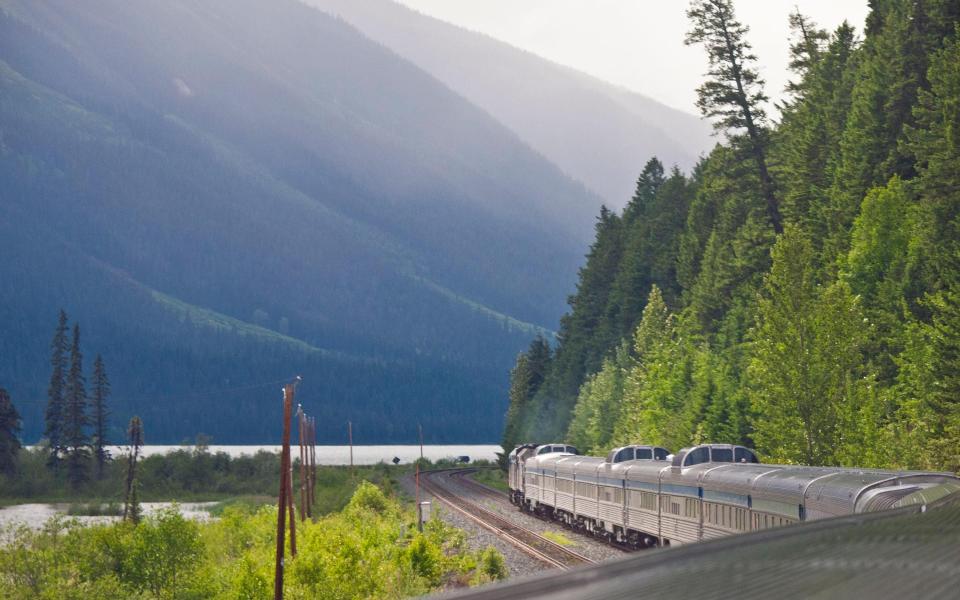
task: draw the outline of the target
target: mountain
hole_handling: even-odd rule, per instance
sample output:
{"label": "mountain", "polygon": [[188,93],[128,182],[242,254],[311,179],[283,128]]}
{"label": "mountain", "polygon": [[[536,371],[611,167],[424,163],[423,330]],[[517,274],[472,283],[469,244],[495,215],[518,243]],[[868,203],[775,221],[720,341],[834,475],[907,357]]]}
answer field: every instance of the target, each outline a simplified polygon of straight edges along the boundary
{"label": "mountain", "polygon": [[494,39],[421,14],[392,0],[303,0],[309,4],[339,16],[372,38],[419,66],[512,129],[533,148],[600,195],[609,206],[621,208],[633,194],[635,181],[643,164],[655,155],[669,167],[675,164],[688,171],[702,155],[714,145],[709,124],[695,116],[667,106],[652,99],[547,60]]}
{"label": "mountain", "polygon": [[25,416],[25,439],[39,437],[48,372],[48,345],[60,306],[81,325],[88,364],[102,352],[114,385],[112,435],[119,442],[127,418],[140,413],[152,443],[178,441],[202,431],[221,443],[266,441],[278,438],[279,381],[299,372],[305,378],[298,398],[318,419],[325,441],[341,442],[345,420],[353,419],[358,442],[412,440],[420,421],[430,442],[495,440],[505,407],[506,367],[534,334],[548,334],[561,314],[600,200],[522,142],[515,134],[417,67],[370,40],[342,21],[293,0],[136,1],[0,0],[0,378]]}

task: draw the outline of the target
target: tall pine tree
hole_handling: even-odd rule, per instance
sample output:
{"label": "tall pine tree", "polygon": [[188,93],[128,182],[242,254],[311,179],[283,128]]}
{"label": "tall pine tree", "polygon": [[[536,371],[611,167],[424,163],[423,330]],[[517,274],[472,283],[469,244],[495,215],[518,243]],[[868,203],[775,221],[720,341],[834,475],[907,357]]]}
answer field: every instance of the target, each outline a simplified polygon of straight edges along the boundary
{"label": "tall pine tree", "polygon": [[[709,63],[708,79],[699,87],[697,104],[704,116],[717,119],[714,125],[717,130],[731,132],[745,131],[746,138],[742,140],[745,149],[755,162],[769,221],[776,233],[782,232],[782,221],[772,178],[767,165],[767,147],[766,116],[762,103],[768,99],[763,90],[763,81],[753,64],[757,59],[745,37],[750,28],[737,21],[731,0],[694,0],[686,13],[693,26],[687,34],[685,42],[689,45],[703,44],[707,52]],[[737,136],[732,141],[741,141]]]}
{"label": "tall pine tree", "polygon": [[141,511],[138,494],[139,486],[136,470],[141,448],[144,443],[144,434],[142,420],[137,416],[133,416],[130,421],[128,427],[128,440],[130,448],[128,459],[128,465],[125,489],[124,509],[122,517],[124,521],[128,520],[136,524],[140,521]]}
{"label": "tall pine tree", "polygon": [[10,475],[16,473],[17,458],[21,445],[19,437],[21,422],[21,417],[12,402],[6,389],[0,387],[0,473]]}
{"label": "tall pine tree", "polygon": [[90,440],[86,430],[89,424],[87,412],[87,398],[83,372],[79,325],[75,323],[70,349],[69,370],[66,381],[66,390],[64,403],[62,436],[66,454],[65,460],[68,480],[75,489],[89,480]]}
{"label": "tall pine tree", "polygon": [[68,320],[65,311],[61,309],[59,313],[59,320],[51,344],[51,375],[48,390],[48,399],[45,411],[45,427],[44,434],[48,441],[49,449],[48,466],[58,466],[63,447],[63,419],[68,353]]}
{"label": "tall pine tree", "polygon": [[101,355],[98,354],[95,359],[92,383],[93,437],[93,445],[97,468],[97,478],[102,479],[106,462],[110,459],[110,454],[106,447],[109,443],[107,436],[107,432],[109,412],[107,405],[107,400],[110,393],[110,384]]}

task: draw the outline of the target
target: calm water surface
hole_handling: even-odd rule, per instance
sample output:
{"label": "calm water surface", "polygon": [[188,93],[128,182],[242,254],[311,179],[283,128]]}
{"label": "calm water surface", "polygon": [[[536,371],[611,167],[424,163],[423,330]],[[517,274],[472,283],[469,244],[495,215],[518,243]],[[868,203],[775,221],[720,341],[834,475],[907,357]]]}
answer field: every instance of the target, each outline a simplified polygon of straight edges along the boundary
{"label": "calm water surface", "polygon": [[[379,462],[391,462],[395,456],[403,463],[410,463],[420,457],[420,445],[354,445],[353,450],[354,464],[375,464]],[[461,456],[469,456],[471,460],[483,459],[496,461],[496,452],[502,451],[499,445],[423,445],[423,456],[433,461]],[[347,465],[350,461],[350,446],[317,445],[316,450],[317,465]],[[224,452],[232,456],[236,456],[254,454],[259,451],[280,452],[280,445],[209,445],[209,452]],[[186,449],[191,450],[194,446],[172,445],[148,445],[143,448],[143,455],[163,454],[175,450]],[[123,456],[127,451],[126,447],[119,446],[110,448],[113,456]],[[298,447],[294,444],[292,448],[293,455],[297,455]]]}

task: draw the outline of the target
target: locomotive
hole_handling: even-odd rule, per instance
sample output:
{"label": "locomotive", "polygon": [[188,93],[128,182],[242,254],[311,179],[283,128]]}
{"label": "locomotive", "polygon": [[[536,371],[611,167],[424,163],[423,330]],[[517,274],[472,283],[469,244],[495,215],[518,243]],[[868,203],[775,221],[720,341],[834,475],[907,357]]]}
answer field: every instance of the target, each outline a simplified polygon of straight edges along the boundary
{"label": "locomotive", "polygon": [[760,462],[754,450],[738,445],[722,444],[701,444],[672,454],[663,446],[633,445],[613,449],[605,458],[580,455],[575,447],[567,444],[521,444],[510,453],[508,478],[511,502],[524,510],[617,543],[636,548],[684,544],[729,535],[838,516],[896,508],[912,504],[925,504],[960,490],[960,477],[950,473],[766,464]]}

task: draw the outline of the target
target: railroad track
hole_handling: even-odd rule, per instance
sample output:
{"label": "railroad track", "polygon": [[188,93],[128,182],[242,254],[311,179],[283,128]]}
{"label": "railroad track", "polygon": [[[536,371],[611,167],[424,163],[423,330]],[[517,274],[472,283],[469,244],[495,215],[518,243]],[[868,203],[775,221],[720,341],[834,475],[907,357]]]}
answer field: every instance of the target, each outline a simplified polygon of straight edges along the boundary
{"label": "railroad track", "polygon": [[450,472],[449,477],[456,480],[459,485],[470,489],[480,494],[496,500],[509,502],[508,495],[476,481],[468,476],[480,470],[474,467],[470,469],[464,469]]}
{"label": "railroad track", "polygon": [[[474,469],[455,469],[431,471],[421,473],[421,487],[450,508],[498,536],[527,554],[550,566],[564,570],[583,565],[594,564],[593,560],[548,539],[452,492],[434,480],[438,477],[461,477]],[[490,489],[489,494],[497,494]]]}
{"label": "railroad track", "polygon": [[[509,496],[501,491],[496,490],[474,480],[469,475],[480,469],[477,468],[468,469],[454,470],[449,472],[449,477],[456,480],[459,484],[487,497],[499,501],[504,501],[509,503]],[[603,543],[624,553],[632,553],[637,549],[611,540],[603,540],[592,535],[590,539]],[[544,516],[532,513],[525,513],[532,517],[551,524],[558,525],[558,523]],[[581,532],[573,531],[579,535],[588,535]],[[566,529],[571,529],[569,526],[560,524]]]}

